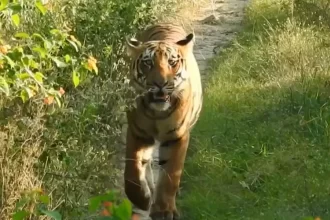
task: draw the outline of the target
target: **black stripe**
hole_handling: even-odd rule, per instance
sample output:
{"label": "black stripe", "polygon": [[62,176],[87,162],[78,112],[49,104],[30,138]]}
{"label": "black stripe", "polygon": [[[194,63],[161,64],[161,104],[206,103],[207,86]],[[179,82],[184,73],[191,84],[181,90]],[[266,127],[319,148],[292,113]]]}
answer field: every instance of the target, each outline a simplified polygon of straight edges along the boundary
{"label": "black stripe", "polygon": [[161,31],[156,31],[158,32],[155,32],[149,36],[149,39],[151,39],[156,35],[161,33]]}
{"label": "black stripe", "polygon": [[[180,123],[179,126],[167,132],[168,133],[169,133],[173,132],[179,129],[183,126],[185,121],[186,121],[187,117],[187,115],[189,111],[186,111],[185,116],[184,114],[183,119]],[[191,96],[187,97],[190,98],[190,97]]]}
{"label": "black stripe", "polygon": [[175,87],[177,88],[185,81],[187,80],[185,79],[183,79],[181,75],[179,77],[181,78],[181,82]]}
{"label": "black stripe", "polygon": [[169,161],[165,160],[160,160],[158,163],[160,166],[164,165]]}
{"label": "black stripe", "polygon": [[184,123],[186,119],[186,117],[184,117],[184,119],[180,122],[178,126],[173,129],[168,131],[167,134],[174,132],[181,128]]}
{"label": "black stripe", "polygon": [[145,88],[145,86],[141,83],[134,77],[133,80],[139,85],[143,88]]}
{"label": "black stripe", "polygon": [[161,119],[165,119],[166,117],[170,117],[173,113],[174,111],[175,113],[175,109],[176,111],[178,106],[178,102],[177,99],[175,103],[173,103],[173,105],[172,109],[169,110],[171,111],[167,110],[169,111],[167,115],[163,117],[161,117]]}
{"label": "black stripe", "polygon": [[[184,123],[187,118],[188,117],[186,117],[189,111],[186,111],[185,116],[184,114],[183,119],[180,123],[179,126],[178,126],[173,129],[168,131],[167,134],[174,132],[182,127]],[[177,104],[176,106],[172,112],[170,113],[168,117],[177,109]],[[189,95],[188,100],[190,97]],[[182,91],[181,89],[180,92]]]}
{"label": "black stripe", "polygon": [[145,99],[142,100],[142,105],[144,109],[143,114],[149,119],[154,119],[155,117],[147,113],[153,110],[147,105],[146,106]]}
{"label": "black stripe", "polygon": [[147,145],[150,146],[154,145],[155,142],[153,138],[149,137],[144,137],[140,136],[132,131],[131,132],[132,136],[136,139],[137,139],[141,141]]}
{"label": "black stripe", "polygon": [[138,61],[138,60],[134,60],[136,61],[132,62],[132,66],[133,72],[136,67],[138,65],[136,64]]}

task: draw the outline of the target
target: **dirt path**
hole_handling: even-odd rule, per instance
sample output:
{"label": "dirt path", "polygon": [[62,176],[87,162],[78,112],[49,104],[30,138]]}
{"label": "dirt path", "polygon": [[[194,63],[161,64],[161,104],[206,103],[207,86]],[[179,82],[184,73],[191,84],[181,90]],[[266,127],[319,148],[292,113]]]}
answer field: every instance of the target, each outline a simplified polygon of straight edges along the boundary
{"label": "dirt path", "polygon": [[[203,81],[205,80],[208,71],[207,68],[208,61],[215,55],[225,46],[232,41],[236,34],[241,29],[241,22],[243,18],[243,11],[249,0],[210,0],[210,4],[206,3],[205,6],[198,10],[198,14],[191,23],[191,27],[196,35],[194,51],[195,56],[198,62]],[[158,177],[158,173],[161,172],[158,168],[157,161],[158,152],[154,150],[153,156],[154,158],[153,169],[155,184]],[[149,220],[148,213],[140,212],[141,214],[140,220]],[[126,133],[126,125],[124,125],[122,131],[123,129],[122,141],[125,142],[124,138]],[[123,168],[124,164],[122,164]]]}
{"label": "dirt path", "polygon": [[240,30],[243,17],[244,8],[246,7],[248,0],[213,0],[213,4],[210,4],[204,8],[201,9],[198,17],[194,20],[192,25],[196,35],[196,41],[194,49],[195,56],[198,62],[201,74],[205,77],[205,74],[207,74],[207,61],[211,58],[217,53],[225,46],[232,41],[238,31]]}

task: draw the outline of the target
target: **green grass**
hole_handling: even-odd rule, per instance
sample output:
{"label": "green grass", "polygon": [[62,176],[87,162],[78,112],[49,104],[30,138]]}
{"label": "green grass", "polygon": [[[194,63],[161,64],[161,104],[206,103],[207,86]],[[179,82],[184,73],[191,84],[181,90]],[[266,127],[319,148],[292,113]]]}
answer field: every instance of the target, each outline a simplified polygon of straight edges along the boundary
{"label": "green grass", "polygon": [[186,162],[182,184],[183,190],[178,200],[185,219],[220,220],[224,219],[235,220],[301,220],[310,216],[319,216],[323,219],[330,219],[330,165],[329,161],[330,135],[330,39],[328,22],[330,11],[326,1],[298,1],[293,5],[291,1],[265,0],[252,0],[247,10],[244,29],[235,42],[210,64],[210,78],[205,86],[204,105],[201,117],[193,133],[192,142]]}

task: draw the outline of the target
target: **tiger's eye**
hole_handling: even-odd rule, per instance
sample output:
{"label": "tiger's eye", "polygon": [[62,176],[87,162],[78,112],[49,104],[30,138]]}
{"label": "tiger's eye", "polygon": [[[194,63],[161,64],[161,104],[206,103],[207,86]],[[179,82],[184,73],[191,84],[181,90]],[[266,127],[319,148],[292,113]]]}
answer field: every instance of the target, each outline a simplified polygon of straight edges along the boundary
{"label": "tiger's eye", "polygon": [[150,60],[143,60],[143,62],[145,65],[150,67],[151,65],[152,67],[152,61]]}

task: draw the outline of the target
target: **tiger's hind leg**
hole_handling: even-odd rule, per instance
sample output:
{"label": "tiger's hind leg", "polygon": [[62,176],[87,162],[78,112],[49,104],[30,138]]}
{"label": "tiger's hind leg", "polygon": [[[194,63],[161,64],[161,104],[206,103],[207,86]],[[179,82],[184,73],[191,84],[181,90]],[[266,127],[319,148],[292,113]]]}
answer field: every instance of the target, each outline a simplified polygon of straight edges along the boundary
{"label": "tiger's hind leg", "polygon": [[188,145],[189,143],[189,132],[179,139],[174,141],[170,141],[161,145],[160,154],[160,158],[165,162],[162,166],[162,170],[160,172],[158,181],[157,185],[155,201],[151,209],[151,214],[152,220],[175,220],[179,219],[179,215],[176,206],[176,195],[179,188],[182,173]]}
{"label": "tiger's hind leg", "polygon": [[135,207],[144,211],[149,211],[150,207],[152,203],[152,199],[153,185],[150,185],[150,180],[148,180],[147,175],[151,175],[149,174],[151,167],[151,160],[153,147],[152,147],[154,140],[152,139],[145,139],[139,138],[133,135],[129,127],[128,126],[127,133],[126,155],[125,162],[125,169],[124,173],[125,187],[125,192],[128,198],[133,204]]}

